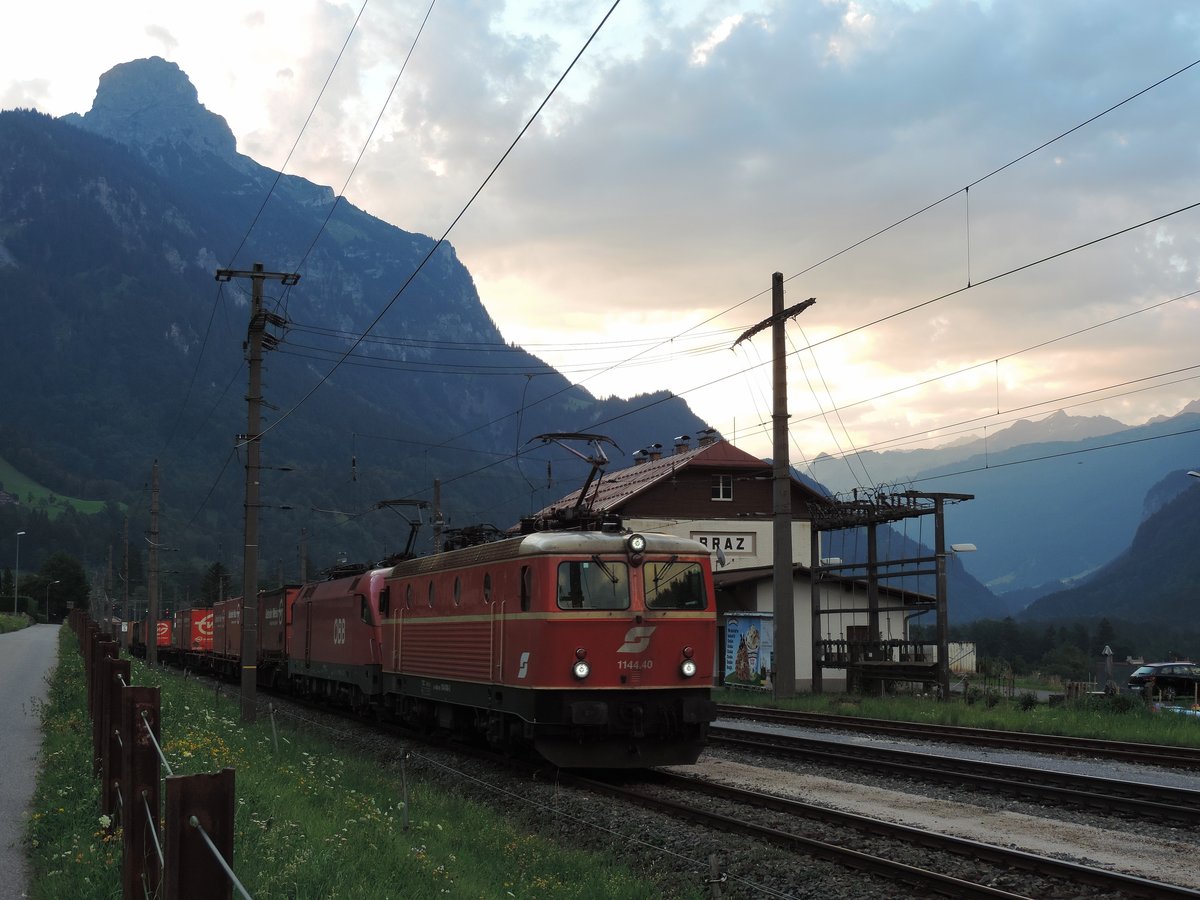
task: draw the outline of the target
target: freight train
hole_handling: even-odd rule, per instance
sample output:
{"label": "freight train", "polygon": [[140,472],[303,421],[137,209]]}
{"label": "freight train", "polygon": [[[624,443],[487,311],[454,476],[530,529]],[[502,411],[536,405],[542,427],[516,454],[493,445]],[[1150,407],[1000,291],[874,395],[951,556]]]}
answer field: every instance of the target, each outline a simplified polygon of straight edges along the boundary
{"label": "freight train", "polygon": [[[611,528],[597,531],[542,531],[381,566],[335,571],[323,580],[264,592],[259,595],[256,663],[259,684],[380,716],[429,734],[452,733],[510,751],[530,748],[560,767],[637,767],[692,763],[698,758],[716,710],[710,696],[715,664],[716,606],[708,548],[695,541],[666,534],[629,534]],[[177,611],[159,656],[168,661],[234,678],[241,671],[241,598],[218,602],[214,608]],[[131,632],[146,641],[145,625]]]}

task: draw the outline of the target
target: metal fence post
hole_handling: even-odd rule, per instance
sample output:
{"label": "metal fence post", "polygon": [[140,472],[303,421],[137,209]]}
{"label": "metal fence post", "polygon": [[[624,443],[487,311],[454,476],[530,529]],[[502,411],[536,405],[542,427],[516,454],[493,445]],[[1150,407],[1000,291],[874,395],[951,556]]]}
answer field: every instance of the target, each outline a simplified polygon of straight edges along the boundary
{"label": "metal fence post", "polygon": [[[160,731],[160,690],[154,687],[130,686],[121,690],[120,729],[123,736],[123,746],[120,785],[122,805],[122,823],[124,831],[122,885],[124,898],[142,897],[147,890],[153,897],[163,874],[155,847],[157,836],[150,832],[158,827],[157,817],[159,808],[159,752],[156,744]],[[147,806],[156,820],[150,823],[146,812]]]}
{"label": "metal fence post", "polygon": [[102,773],[102,760],[107,737],[103,729],[103,704],[105,699],[107,686],[103,664],[105,659],[117,659],[119,654],[118,645],[114,642],[100,638],[95,642],[91,669],[89,673],[90,695],[93,704],[90,709],[93,737],[93,775],[99,777]]}
{"label": "metal fence post", "polygon": [[[227,767],[217,773],[166,778],[166,885],[165,900],[231,900],[233,887],[231,872],[234,845],[235,771]],[[215,852],[204,839],[205,834],[212,842]]]}
{"label": "metal fence post", "polygon": [[121,692],[130,679],[130,661],[107,658],[102,661],[104,673],[101,680],[102,690],[101,725],[101,813],[111,815],[117,810],[115,785],[121,774],[121,742],[124,737],[119,732]]}

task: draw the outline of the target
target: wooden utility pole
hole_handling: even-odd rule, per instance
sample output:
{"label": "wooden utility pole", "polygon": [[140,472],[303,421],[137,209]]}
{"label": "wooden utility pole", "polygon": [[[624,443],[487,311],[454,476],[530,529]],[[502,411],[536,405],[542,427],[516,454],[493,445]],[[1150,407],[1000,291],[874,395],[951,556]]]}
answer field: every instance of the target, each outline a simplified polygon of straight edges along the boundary
{"label": "wooden utility pole", "polygon": [[772,315],[741,335],[734,346],[769,326],[772,330],[773,377],[773,572],[774,658],[775,670],[773,678],[774,698],[779,699],[795,696],[795,626],[790,458],[788,443],[785,332],[786,321],[802,312],[816,302],[814,297],[784,310],[783,274],[777,272],[772,275]]}
{"label": "wooden utility pole", "polygon": [[123,602],[124,618],[127,622],[130,618],[129,591],[129,552],[128,529],[128,516],[126,515],[124,519],[123,542]]}
{"label": "wooden utility pole", "polygon": [[147,586],[148,590],[147,635],[147,664],[153,667],[157,665],[158,589],[158,540],[159,536],[158,523],[158,465],[155,459],[152,472],[151,503],[151,521],[149,535],[149,568]]}
{"label": "wooden utility pole", "polygon": [[252,279],[252,306],[245,347],[249,371],[247,400],[248,404],[248,419],[247,432],[237,437],[238,444],[246,448],[244,519],[244,565],[242,603],[241,720],[248,724],[257,720],[256,673],[258,622],[258,528],[262,386],[262,365],[264,348],[273,348],[278,339],[266,330],[268,325],[283,327],[287,321],[277,314],[265,311],[263,305],[263,282],[269,278],[290,287],[299,281],[298,273],[265,273],[262,263],[255,263],[251,271],[221,269],[216,272],[217,281],[228,281],[235,277]]}

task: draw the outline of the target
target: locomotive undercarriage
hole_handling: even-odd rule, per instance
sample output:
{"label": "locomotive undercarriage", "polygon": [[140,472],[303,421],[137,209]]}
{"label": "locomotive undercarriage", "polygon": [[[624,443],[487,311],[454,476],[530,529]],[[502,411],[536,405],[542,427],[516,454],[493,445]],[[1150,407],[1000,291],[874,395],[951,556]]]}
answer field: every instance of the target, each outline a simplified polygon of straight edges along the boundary
{"label": "locomotive undercarriage", "polygon": [[707,689],[648,691],[535,691],[397,677],[383,699],[383,709],[397,721],[428,734],[443,733],[483,743],[501,752],[522,753],[532,749],[559,767],[638,767],[694,763],[704,746],[709,722],[716,716]]}

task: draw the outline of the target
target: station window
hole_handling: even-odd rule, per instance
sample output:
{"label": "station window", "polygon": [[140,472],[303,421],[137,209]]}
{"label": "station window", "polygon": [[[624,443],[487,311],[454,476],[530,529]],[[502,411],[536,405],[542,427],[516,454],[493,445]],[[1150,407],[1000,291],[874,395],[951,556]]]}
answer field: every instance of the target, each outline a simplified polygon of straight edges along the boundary
{"label": "station window", "polygon": [[712,475],[712,488],[711,499],[715,501],[732,501],[733,497],[733,476],[729,474]]}

